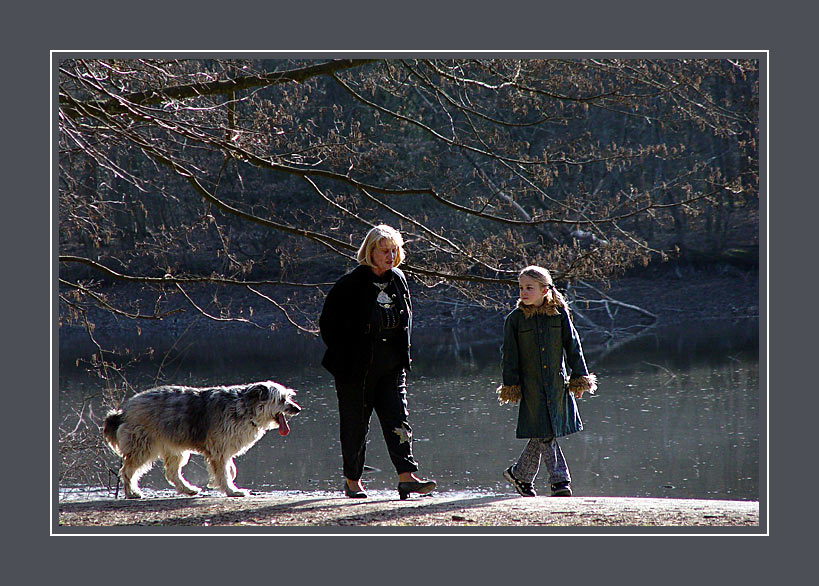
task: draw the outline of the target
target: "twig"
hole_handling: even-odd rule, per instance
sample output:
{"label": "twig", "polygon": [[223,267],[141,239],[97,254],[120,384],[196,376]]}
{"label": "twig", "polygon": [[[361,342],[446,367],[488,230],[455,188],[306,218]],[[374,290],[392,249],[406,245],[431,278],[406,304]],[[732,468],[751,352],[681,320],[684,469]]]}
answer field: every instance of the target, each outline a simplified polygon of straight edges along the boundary
{"label": "twig", "polygon": [[199,307],[185,291],[178,282],[175,285],[192,306],[201,314],[211,320],[219,322],[234,322],[247,323],[257,327],[261,327],[251,321],[244,318],[224,318],[211,315],[203,309]]}
{"label": "twig", "polygon": [[296,323],[290,316],[284,307],[268,296],[260,292],[249,286],[245,287],[253,293],[261,297],[269,302],[281,311],[284,315],[288,322],[299,330],[317,337],[319,330],[314,330],[308,329]]}

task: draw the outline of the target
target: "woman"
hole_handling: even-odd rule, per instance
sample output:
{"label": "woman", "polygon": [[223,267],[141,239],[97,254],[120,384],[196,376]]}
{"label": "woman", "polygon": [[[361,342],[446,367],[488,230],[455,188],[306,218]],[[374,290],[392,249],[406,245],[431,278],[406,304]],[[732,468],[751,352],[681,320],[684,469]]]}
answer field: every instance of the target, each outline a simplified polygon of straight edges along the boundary
{"label": "woman", "polygon": [[412,454],[412,430],[408,421],[406,372],[410,367],[410,341],[412,321],[412,306],[405,276],[397,267],[404,260],[403,239],[397,230],[380,224],[369,231],[358,251],[357,258],[360,266],[340,278],[327,295],[319,322],[322,339],[328,347],[321,364],[334,376],[340,415],[340,434],[345,480],[344,493],[351,498],[363,498],[367,496],[361,481],[364,466],[365,448],[371,415],[374,409],[378,417],[390,457],[398,474],[398,492],[402,501],[411,493],[428,494],[436,488],[436,482],[417,478],[418,466]]}

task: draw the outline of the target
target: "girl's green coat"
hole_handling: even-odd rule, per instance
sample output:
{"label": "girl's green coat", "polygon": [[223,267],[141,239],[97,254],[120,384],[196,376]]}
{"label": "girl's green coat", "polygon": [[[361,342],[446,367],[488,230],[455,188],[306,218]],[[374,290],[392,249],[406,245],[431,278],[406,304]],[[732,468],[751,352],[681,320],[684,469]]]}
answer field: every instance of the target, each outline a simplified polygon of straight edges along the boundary
{"label": "girl's green coat", "polygon": [[525,307],[526,315],[520,305],[506,317],[504,328],[504,340],[502,350],[503,387],[520,387],[521,395],[516,434],[517,438],[550,437],[560,437],[582,430],[583,426],[573,393],[569,392],[567,364],[571,372],[572,383],[581,378],[588,380],[589,374],[585,361],[579,336],[565,308],[556,305],[536,309]]}

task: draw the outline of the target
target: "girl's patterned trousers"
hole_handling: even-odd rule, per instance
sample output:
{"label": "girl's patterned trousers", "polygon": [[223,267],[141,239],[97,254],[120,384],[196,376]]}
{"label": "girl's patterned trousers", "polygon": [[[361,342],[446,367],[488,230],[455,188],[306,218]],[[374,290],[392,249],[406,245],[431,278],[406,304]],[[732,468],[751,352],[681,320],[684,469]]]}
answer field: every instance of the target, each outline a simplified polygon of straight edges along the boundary
{"label": "girl's patterned trousers", "polygon": [[571,480],[568,468],[562,452],[555,438],[530,438],[512,471],[513,476],[521,482],[533,483],[538,473],[542,457],[550,479],[549,483],[554,483]]}

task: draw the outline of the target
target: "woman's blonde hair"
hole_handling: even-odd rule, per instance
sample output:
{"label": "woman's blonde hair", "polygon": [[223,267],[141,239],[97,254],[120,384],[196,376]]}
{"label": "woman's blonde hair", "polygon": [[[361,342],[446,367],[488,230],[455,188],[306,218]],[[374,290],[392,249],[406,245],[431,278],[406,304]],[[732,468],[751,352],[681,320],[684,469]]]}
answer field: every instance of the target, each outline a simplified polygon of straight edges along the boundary
{"label": "woman's blonde hair", "polygon": [[389,241],[395,246],[397,250],[394,267],[399,266],[405,258],[404,248],[403,250],[404,241],[400,233],[395,229],[387,225],[382,224],[372,228],[367,234],[357,253],[357,259],[359,264],[373,267],[372,252],[375,247],[380,241],[385,240]]}
{"label": "woman's blonde hair", "polygon": [[559,305],[568,310],[568,304],[565,299],[555,286],[551,275],[549,271],[541,266],[531,265],[522,269],[519,273],[518,278],[525,276],[531,278],[547,288],[546,301],[549,305]]}

